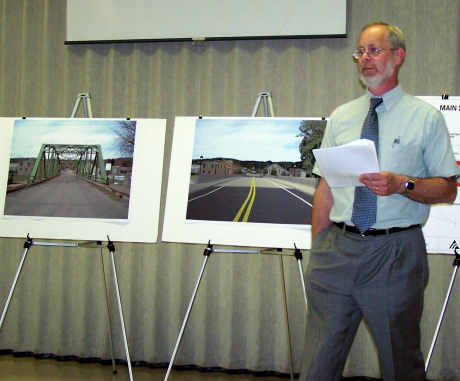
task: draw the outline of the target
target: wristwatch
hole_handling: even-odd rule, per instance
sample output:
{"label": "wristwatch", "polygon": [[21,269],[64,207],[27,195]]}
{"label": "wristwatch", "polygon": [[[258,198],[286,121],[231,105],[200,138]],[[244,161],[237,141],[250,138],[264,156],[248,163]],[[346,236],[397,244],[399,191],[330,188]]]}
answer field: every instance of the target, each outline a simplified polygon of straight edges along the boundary
{"label": "wristwatch", "polygon": [[405,189],[404,194],[408,194],[410,192],[414,190],[415,186],[415,178],[409,177],[408,176],[408,180],[404,183],[404,187]]}

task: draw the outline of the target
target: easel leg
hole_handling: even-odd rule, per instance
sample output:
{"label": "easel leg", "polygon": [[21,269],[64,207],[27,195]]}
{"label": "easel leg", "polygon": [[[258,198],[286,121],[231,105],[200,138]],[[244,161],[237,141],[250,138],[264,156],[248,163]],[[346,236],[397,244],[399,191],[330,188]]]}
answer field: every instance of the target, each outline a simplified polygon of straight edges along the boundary
{"label": "easel leg", "polygon": [[171,371],[176,354],[178,349],[185,329],[188,322],[189,316],[194,303],[195,298],[203,275],[209,256],[212,251],[212,247],[209,243],[207,248],[206,248],[204,253],[205,257],[197,280],[193,291],[192,296],[190,301],[179,333],[173,352],[164,380],[165,381],[167,380]]}
{"label": "easel leg", "polygon": [[113,340],[112,333],[112,327],[111,316],[110,312],[109,299],[107,287],[107,282],[105,273],[105,269],[102,249],[100,255],[101,263],[102,267],[101,267],[105,292],[106,306],[109,329],[109,337],[111,350],[112,370],[113,374],[117,373],[115,361],[114,356]]}
{"label": "easel leg", "polygon": [[460,264],[460,256],[456,253],[457,258],[454,261],[454,269],[452,274],[451,279],[446,296],[442,309],[437,325],[433,339],[431,345],[428,356],[425,363],[425,373],[427,373],[430,362],[432,355],[438,336],[444,317],[445,312],[448,304],[452,289],[455,282],[456,275]]}
{"label": "easel leg", "polygon": [[2,313],[0,320],[0,330],[2,327],[3,323],[6,316],[9,305],[15,289],[17,282],[23,266],[25,260],[29,249],[32,245],[33,243],[32,238],[31,240],[29,236],[27,236],[27,240],[24,244],[24,250],[17,268],[17,270],[14,278],[7,298]]}
{"label": "easel leg", "polygon": [[303,292],[306,310],[307,313],[308,311],[308,307],[306,291],[305,283],[303,273],[302,263],[301,263],[303,256],[301,251],[297,248],[295,244],[294,243],[295,250],[294,255],[297,261],[301,283],[301,287]]}
{"label": "easel leg", "polygon": [[91,98],[89,93],[80,93],[78,95],[74,105],[72,113],[70,117],[72,118],[76,117],[77,112],[80,104],[81,103],[83,104],[84,114],[87,117],[92,118]]}
{"label": "easel leg", "polygon": [[301,287],[303,292],[305,304],[306,312],[308,312],[308,307],[306,291],[304,278],[303,274],[303,270],[302,266],[301,261],[300,259],[297,260],[299,271],[301,283]]}
{"label": "easel leg", "polygon": [[293,358],[290,328],[288,310],[287,302],[286,289],[284,271],[284,266],[283,259],[282,255],[279,256],[281,273],[282,289],[283,301],[285,314],[287,334],[289,351],[290,369],[290,377],[291,381],[295,380],[294,379],[294,371]]}
{"label": "easel leg", "polygon": [[[129,353],[127,340],[124,321],[121,301],[116,270],[114,259],[114,246],[112,249],[110,246],[111,242],[109,242],[109,253],[112,266],[113,273],[114,279],[114,287],[116,294],[119,312],[122,332],[127,364],[128,368],[129,375],[129,379],[132,381],[133,379],[132,373],[131,362]],[[113,247],[113,242],[112,245]]]}

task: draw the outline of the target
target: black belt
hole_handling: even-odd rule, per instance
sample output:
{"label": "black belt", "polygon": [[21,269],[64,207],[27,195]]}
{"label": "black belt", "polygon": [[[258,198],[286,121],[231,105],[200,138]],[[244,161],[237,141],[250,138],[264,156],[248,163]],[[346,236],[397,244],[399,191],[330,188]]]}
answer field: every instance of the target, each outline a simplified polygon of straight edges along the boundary
{"label": "black belt", "polygon": [[337,227],[344,231],[353,233],[358,234],[362,236],[374,236],[394,233],[416,228],[418,228],[421,226],[419,224],[406,227],[394,227],[386,229],[369,229],[365,232],[361,232],[357,227],[348,225],[342,222],[333,222]]}

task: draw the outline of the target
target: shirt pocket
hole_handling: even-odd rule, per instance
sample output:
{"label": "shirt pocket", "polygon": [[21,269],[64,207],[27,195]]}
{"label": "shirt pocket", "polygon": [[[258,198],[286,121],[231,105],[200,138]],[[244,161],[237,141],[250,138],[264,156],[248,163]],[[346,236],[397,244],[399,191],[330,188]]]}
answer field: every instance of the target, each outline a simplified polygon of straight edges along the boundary
{"label": "shirt pocket", "polygon": [[383,170],[399,174],[403,174],[413,176],[418,176],[423,174],[424,170],[423,150],[421,144],[417,141],[408,139],[401,136],[393,136],[381,145],[379,156],[381,170]]}

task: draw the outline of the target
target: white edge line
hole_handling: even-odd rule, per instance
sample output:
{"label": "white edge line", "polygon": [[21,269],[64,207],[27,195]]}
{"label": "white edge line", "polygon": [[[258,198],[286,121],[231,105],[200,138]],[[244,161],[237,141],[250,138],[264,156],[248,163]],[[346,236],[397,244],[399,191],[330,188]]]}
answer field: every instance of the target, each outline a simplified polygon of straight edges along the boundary
{"label": "white edge line", "polygon": [[189,204],[190,202],[196,200],[200,198],[205,197],[223,188],[224,187],[226,186],[224,185],[209,192],[202,195],[200,195],[196,197],[189,200],[188,199]]}
{"label": "white edge line", "polygon": [[300,200],[311,207],[313,206],[313,205],[299,196],[293,193],[286,188],[280,184],[272,180],[268,180],[284,190]]}

